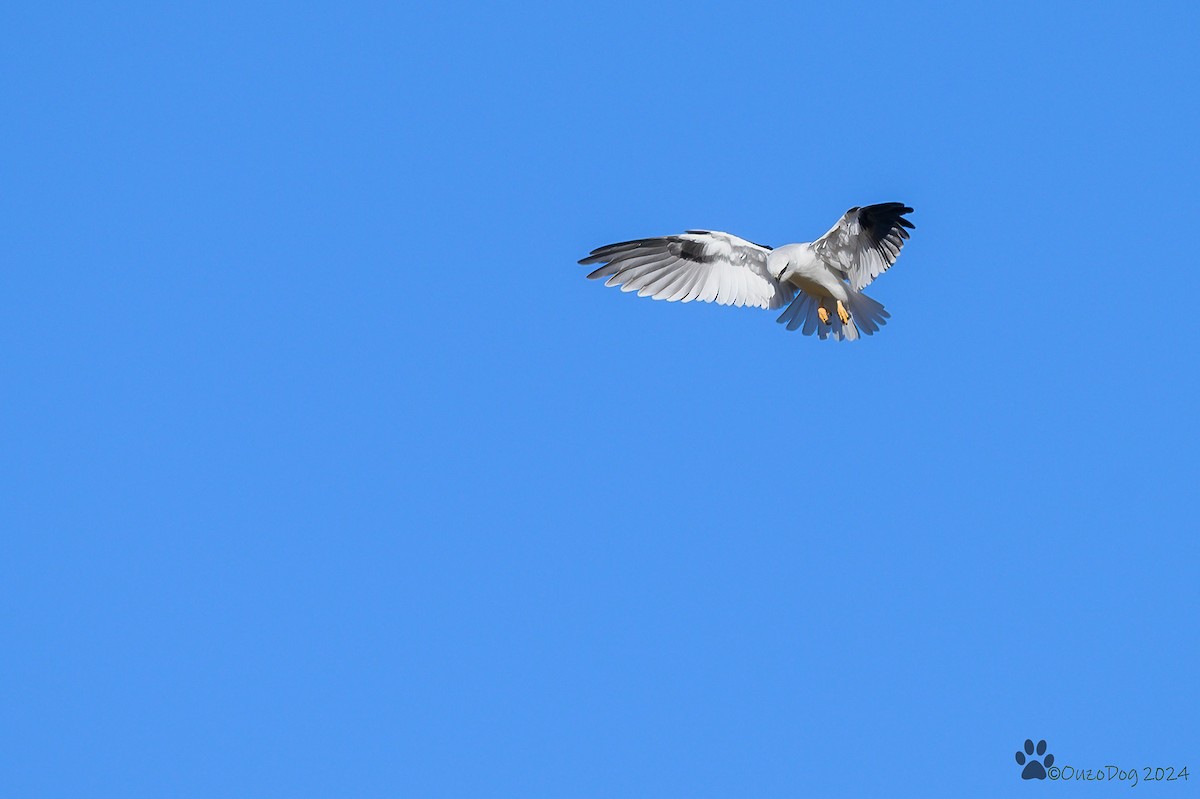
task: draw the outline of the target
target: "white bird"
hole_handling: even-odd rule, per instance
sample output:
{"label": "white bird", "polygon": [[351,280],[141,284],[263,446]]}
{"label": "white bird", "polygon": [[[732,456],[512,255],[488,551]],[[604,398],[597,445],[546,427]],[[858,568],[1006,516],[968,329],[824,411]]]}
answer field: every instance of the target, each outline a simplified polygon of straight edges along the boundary
{"label": "white bird", "polygon": [[852,340],[875,333],[890,316],[881,304],[863,294],[861,290],[894,264],[914,225],[903,216],[914,210],[902,203],[893,202],[850,208],[830,230],[814,242],[791,244],[772,249],[720,231],[688,230],[684,234],[617,243],[595,249],[579,264],[603,264],[587,278],[607,278],[605,284],[660,300],[688,302],[693,300],[770,309],[788,306],[777,319],[791,330],[801,329],[805,335],[817,334],[820,339]]}

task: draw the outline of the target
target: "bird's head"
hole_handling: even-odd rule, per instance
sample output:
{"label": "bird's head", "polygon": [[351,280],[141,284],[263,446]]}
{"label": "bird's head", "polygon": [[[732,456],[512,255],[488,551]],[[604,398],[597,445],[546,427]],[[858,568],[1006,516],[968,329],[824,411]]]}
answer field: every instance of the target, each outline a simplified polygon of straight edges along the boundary
{"label": "bird's head", "polygon": [[769,273],[774,279],[782,281],[784,272],[788,269],[789,264],[789,259],[786,254],[776,249],[771,252],[768,256],[766,265]]}

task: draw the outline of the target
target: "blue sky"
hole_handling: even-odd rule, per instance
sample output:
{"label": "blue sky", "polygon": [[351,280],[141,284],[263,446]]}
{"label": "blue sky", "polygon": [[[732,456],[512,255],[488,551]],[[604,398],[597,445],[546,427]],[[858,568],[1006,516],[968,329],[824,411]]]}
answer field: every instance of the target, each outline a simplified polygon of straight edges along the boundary
{"label": "blue sky", "polygon": [[[1022,782],[1013,755],[1026,738],[1046,739],[1059,766],[1200,767],[1196,484],[1198,124],[1195,4],[862,4],[517,5],[47,4],[4,11],[0,353],[4,367],[0,487],[4,794],[16,796],[1003,796],[1044,791],[1104,794],[1124,786]],[[879,336],[845,345],[789,334],[763,311],[649,302],[585,280],[576,258],[609,241],[711,227],[773,245],[816,238],[849,206],[894,199],[913,205],[916,231],[899,262],[870,289],[893,315]],[[1192,794],[1200,775],[1149,790]]]}

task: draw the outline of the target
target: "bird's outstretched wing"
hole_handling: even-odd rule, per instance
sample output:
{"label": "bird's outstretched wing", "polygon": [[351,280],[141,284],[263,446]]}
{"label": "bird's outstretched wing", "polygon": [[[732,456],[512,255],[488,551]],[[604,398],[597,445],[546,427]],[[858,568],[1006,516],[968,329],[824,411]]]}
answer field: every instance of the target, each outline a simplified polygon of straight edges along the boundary
{"label": "bird's outstretched wing", "polygon": [[840,270],[855,291],[859,291],[894,264],[904,243],[909,237],[907,230],[916,227],[902,215],[913,212],[912,208],[897,202],[891,202],[850,209],[825,235],[812,244],[815,249],[826,261]]}
{"label": "bird's outstretched wing", "polygon": [[787,305],[795,295],[795,288],[774,279],[767,269],[768,248],[726,233],[714,231],[690,230],[680,235],[636,240],[608,245],[592,251],[580,264],[604,264],[587,276],[592,279],[605,278],[608,286],[620,285],[623,292],[637,291],[639,296],[649,296],[661,300],[688,302],[694,300],[730,305],[775,309]]}

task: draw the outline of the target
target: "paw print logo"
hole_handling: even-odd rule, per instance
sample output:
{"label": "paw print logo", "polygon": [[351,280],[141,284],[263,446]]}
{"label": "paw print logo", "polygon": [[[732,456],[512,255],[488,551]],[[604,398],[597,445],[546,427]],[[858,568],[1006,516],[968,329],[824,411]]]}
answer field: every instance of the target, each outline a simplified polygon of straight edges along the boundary
{"label": "paw print logo", "polygon": [[[1055,757],[1051,754],[1046,754],[1047,744],[1045,740],[1041,740],[1037,743],[1036,747],[1031,739],[1027,739],[1024,743],[1024,752],[1018,750],[1015,754],[1016,764],[1024,766],[1021,777],[1026,780],[1035,779],[1044,780],[1047,775],[1045,768],[1053,765]],[[1033,757],[1036,750],[1036,758]]]}

